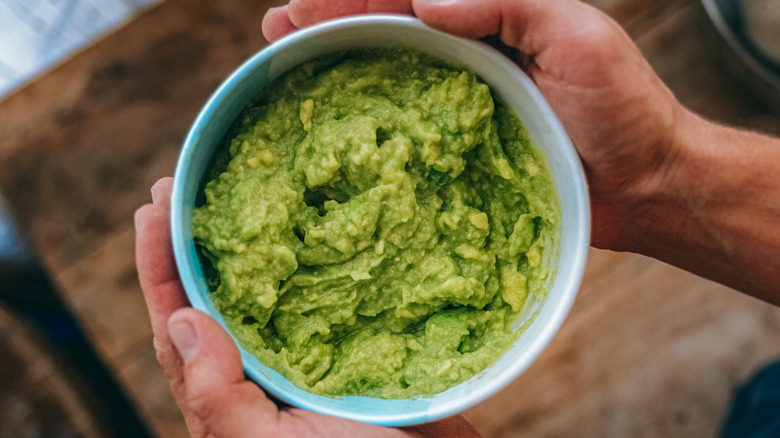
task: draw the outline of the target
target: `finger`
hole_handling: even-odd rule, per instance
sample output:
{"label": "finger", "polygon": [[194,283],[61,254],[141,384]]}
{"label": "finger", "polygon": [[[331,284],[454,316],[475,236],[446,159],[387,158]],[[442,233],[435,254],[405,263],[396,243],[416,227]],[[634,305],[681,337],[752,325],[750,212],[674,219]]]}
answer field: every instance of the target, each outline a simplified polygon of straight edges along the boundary
{"label": "finger", "polygon": [[[360,437],[383,438],[429,438],[413,428],[404,429],[389,428],[322,414],[300,409],[289,409],[281,412],[280,429],[288,434],[283,436],[299,437],[303,436],[332,437]],[[456,438],[461,436],[456,434]]]}
{"label": "finger", "polygon": [[135,215],[136,231],[136,262],[141,286],[149,313],[155,338],[162,343],[168,342],[167,327],[167,321],[169,317],[176,309],[188,305],[187,299],[179,280],[171,246],[168,211],[157,205],[145,205],[138,210]]}
{"label": "finger", "polygon": [[368,13],[394,13],[412,15],[411,0],[291,0],[289,6],[289,19],[298,28],[312,25],[326,20],[349,15]]}
{"label": "finger", "polygon": [[281,37],[298,29],[290,21],[288,13],[288,6],[285,6],[269,9],[264,17],[262,25],[262,32],[267,41],[272,42]]}
{"label": "finger", "polygon": [[275,430],[279,424],[280,414],[274,403],[269,400],[259,388],[250,382],[245,380],[240,355],[234,342],[217,322],[202,312],[187,307],[176,312],[169,319],[168,328],[172,340],[184,363],[184,382],[187,406],[212,436],[227,437],[248,436],[246,432],[256,430],[260,424],[268,436],[276,436]]}
{"label": "finger", "polygon": [[429,438],[477,438],[481,436],[477,430],[461,416],[457,416],[451,417],[435,422],[415,426],[408,429],[411,432],[415,432],[420,435]]}
{"label": "finger", "polygon": [[490,35],[500,35],[503,42],[528,54],[536,54],[554,42],[556,36],[578,28],[581,23],[577,20],[582,5],[579,1],[565,0],[486,0],[482,1],[464,0],[414,0],[413,4],[416,15],[428,25],[444,31],[468,38],[480,38]]}
{"label": "finger", "polygon": [[151,189],[153,204],[158,206],[169,212],[170,210],[171,195],[173,184],[173,178],[169,177],[164,177],[156,182]]}
{"label": "finger", "polygon": [[[192,436],[197,437],[205,436],[202,426],[185,405],[185,394],[183,382],[183,364],[168,334],[167,322],[171,314],[178,309],[188,305],[188,301],[179,281],[170,243],[169,212],[161,206],[149,204],[140,208],[135,214],[136,232],[136,262],[141,286],[148,309],[154,335],[154,346],[157,359],[169,380],[170,385]],[[155,201],[165,205],[169,205],[170,192],[168,182],[160,181],[153,190]]]}

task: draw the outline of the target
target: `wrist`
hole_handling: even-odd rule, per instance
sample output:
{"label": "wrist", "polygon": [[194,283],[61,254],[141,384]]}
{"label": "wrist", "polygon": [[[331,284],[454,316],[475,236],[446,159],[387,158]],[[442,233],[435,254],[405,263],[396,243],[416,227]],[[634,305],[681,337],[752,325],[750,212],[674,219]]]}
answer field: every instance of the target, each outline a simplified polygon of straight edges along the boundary
{"label": "wrist", "polygon": [[666,260],[673,257],[669,252],[680,246],[688,247],[714,243],[706,235],[708,231],[700,222],[700,214],[720,184],[718,172],[719,163],[713,161],[707,149],[716,145],[711,138],[718,127],[686,110],[681,108],[670,142],[669,152],[663,161],[646,179],[649,183],[642,184],[640,189],[632,190],[632,199],[623,206],[624,212],[618,219],[622,231],[611,249],[638,253]]}
{"label": "wrist", "polygon": [[692,144],[692,132],[700,130],[704,121],[691,113],[675,101],[667,111],[666,123],[655,123],[655,131],[646,131],[642,137],[646,144],[630,143],[622,147],[644,150],[620,166],[625,175],[621,180],[613,181],[608,185],[600,184],[594,179],[591,189],[592,220],[593,224],[592,243],[597,248],[647,254],[647,232],[673,234],[678,232],[676,225],[670,222],[670,215],[685,208],[685,191],[678,188],[686,186],[687,168],[683,163]]}
{"label": "wrist", "polygon": [[672,154],[657,178],[658,184],[647,185],[648,190],[640,194],[633,206],[623,218],[621,238],[614,249],[635,252],[653,257],[772,302],[778,301],[773,291],[780,280],[777,268],[777,255],[780,251],[780,229],[777,225],[780,212],[780,143],[775,139],[714,124],[684,110],[676,127]]}

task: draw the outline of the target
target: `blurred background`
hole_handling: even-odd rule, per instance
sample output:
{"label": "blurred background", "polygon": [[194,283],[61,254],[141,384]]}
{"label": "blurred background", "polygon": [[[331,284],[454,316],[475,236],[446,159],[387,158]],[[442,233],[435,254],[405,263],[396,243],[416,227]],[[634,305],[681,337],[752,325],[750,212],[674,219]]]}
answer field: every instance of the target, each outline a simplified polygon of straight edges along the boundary
{"label": "blurred background", "polygon": [[[188,434],[152,348],[152,335],[134,265],[133,211],[150,200],[149,188],[160,177],[171,175],[187,129],[212,91],[239,64],[267,44],[260,31],[264,11],[282,1],[219,0],[0,0],[0,417],[0,437],[184,437]],[[465,414],[486,437],[657,437],[710,437],[719,429],[734,390],[762,365],[780,359],[780,309],[647,258],[592,249],[580,294],[563,328],[537,362],[505,390]],[[746,23],[777,15],[778,0],[745,0],[758,14],[723,0],[590,0],[626,28],[655,69],[685,105],[704,116],[725,123],[780,136],[780,112],[775,57],[763,42],[780,24],[762,31]]]}
{"label": "blurred background", "polygon": [[2,0],[0,4],[0,40],[2,44],[0,51],[0,97],[8,94],[66,59],[77,51],[89,45],[132,19],[139,13],[161,0]]}

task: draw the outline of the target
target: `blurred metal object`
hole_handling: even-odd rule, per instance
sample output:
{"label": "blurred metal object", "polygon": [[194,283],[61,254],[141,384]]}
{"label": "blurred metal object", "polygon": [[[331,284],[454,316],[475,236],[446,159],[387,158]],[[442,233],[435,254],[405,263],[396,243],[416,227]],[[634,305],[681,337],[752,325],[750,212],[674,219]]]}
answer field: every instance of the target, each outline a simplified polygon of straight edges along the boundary
{"label": "blurred metal object", "polygon": [[745,36],[741,17],[740,6],[736,0],[702,0],[703,6],[716,32],[720,38],[718,52],[722,59],[724,65],[735,78],[745,85],[747,89],[759,99],[776,108],[780,108],[780,70],[758,52],[749,42]]}
{"label": "blurred metal object", "polygon": [[[26,326],[25,333],[37,333],[29,338],[40,344],[35,350],[48,355],[40,358],[40,362],[52,362],[58,369],[58,374],[71,380],[68,386],[74,389],[101,436],[142,438],[152,436],[109,370],[102,361],[70,312],[14,220],[9,206],[0,193],[0,305],[12,315],[10,319],[19,321]],[[0,375],[0,379],[13,379],[15,374],[10,372]],[[29,388],[31,396],[37,388]],[[3,361],[10,361],[14,357],[8,356]]]}

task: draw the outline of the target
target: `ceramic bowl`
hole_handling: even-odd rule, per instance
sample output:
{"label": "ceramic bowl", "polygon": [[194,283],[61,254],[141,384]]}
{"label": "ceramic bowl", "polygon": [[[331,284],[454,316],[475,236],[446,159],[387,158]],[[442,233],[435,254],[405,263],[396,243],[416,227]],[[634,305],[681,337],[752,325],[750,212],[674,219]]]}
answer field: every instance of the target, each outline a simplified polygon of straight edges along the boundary
{"label": "ceramic bowl", "polygon": [[528,367],[548,343],[559,328],[575,298],[584,268],[589,241],[590,217],[585,178],[577,155],[564,129],[534,84],[515,64],[486,44],[449,35],[427,27],[415,18],[390,15],[363,15],[330,21],[298,31],[277,41],[253,56],[224,81],[207,102],[194,123],[185,141],[176,169],[171,214],[173,248],[181,279],[192,306],[209,314],[225,327],[225,322],[211,301],[192,236],[191,220],[197,192],[216,148],[222,144],[227,131],[239,113],[262,88],[285,72],[306,61],[334,52],[357,47],[394,46],[411,47],[469,68],[486,82],[520,117],[536,144],[545,154],[560,200],[562,215],[559,250],[549,255],[548,260],[553,271],[551,290],[544,301],[533,303],[517,322],[516,327],[532,321],[510,350],[492,366],[467,381],[439,394],[409,399],[383,399],[354,396],[330,398],[300,390],[239,346],[246,373],[275,397],[292,405],[318,412],[381,425],[398,426],[429,422],[456,414],[480,402],[506,386]]}

